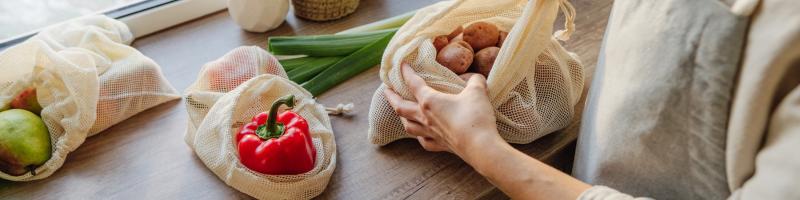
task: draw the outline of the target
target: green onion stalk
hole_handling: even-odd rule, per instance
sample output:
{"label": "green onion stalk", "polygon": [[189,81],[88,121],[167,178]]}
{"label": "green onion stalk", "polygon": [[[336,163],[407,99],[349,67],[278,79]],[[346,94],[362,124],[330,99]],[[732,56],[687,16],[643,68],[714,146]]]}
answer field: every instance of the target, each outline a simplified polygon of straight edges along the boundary
{"label": "green onion stalk", "polygon": [[[401,26],[414,15],[415,11],[407,13],[368,24],[350,29],[331,35],[297,36],[284,36],[270,37],[268,47],[272,54],[282,56],[290,56],[295,58],[279,60],[291,80],[299,84],[316,96],[341,83],[379,64],[384,50],[397,30]],[[299,58],[295,55],[305,56]]]}

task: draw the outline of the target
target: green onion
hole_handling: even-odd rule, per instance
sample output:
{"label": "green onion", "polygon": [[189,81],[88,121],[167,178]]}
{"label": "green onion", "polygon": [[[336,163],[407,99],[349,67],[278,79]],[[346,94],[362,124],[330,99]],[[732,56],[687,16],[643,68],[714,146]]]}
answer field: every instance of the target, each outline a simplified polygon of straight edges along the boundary
{"label": "green onion", "polygon": [[309,62],[310,62],[317,59],[316,57],[301,57],[299,58],[295,58],[289,59],[279,60],[279,62],[285,71],[288,72],[293,70],[299,67],[304,66],[304,63]]}
{"label": "green onion", "polygon": [[280,60],[277,61],[281,63],[281,65],[286,72],[289,72],[301,66],[305,63],[310,62],[317,59],[314,57],[303,57],[301,58],[296,58]]}
{"label": "green onion", "polygon": [[298,67],[295,69],[287,72],[289,79],[297,83],[302,83],[312,78],[319,73],[323,71],[333,64],[337,62],[343,58],[341,57],[307,57],[309,58],[307,62],[302,64],[302,67]]}
{"label": "green onion", "polygon": [[386,35],[382,38],[362,48],[343,58],[336,63],[326,69],[307,82],[301,84],[301,86],[309,91],[312,95],[316,96],[322,93],[344,81],[376,65],[380,64],[383,52],[394,34],[392,31],[391,34]]}
{"label": "green onion", "polygon": [[349,29],[336,33],[336,35],[358,33],[380,30],[395,28],[398,28],[404,24],[412,17],[413,17],[417,10],[414,10],[409,12],[396,16],[378,21],[367,24]]}
{"label": "green onion", "polygon": [[270,37],[268,40],[269,51],[273,54],[278,55],[304,55],[320,57],[333,56],[346,56],[381,38],[393,33],[398,29],[390,29],[386,30],[372,31],[371,32],[334,35],[295,36],[282,36]]}
{"label": "green onion", "polygon": [[407,13],[356,27],[331,35],[303,36],[292,36],[270,37],[268,47],[270,52],[275,55],[292,57],[279,61],[287,73],[290,80],[300,84],[316,96],[346,80],[380,63],[382,54],[388,43],[397,30],[401,26],[412,17],[416,11],[412,11]]}

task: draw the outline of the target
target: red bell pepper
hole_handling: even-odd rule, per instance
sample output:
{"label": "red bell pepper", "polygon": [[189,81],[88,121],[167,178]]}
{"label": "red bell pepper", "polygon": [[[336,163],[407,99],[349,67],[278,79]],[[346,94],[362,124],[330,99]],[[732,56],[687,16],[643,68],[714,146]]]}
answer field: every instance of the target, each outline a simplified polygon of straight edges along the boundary
{"label": "red bell pepper", "polygon": [[294,96],[290,95],[279,99],[272,104],[269,114],[263,112],[253,117],[252,122],[246,124],[242,127],[237,135],[239,157],[242,164],[250,169],[261,173],[275,175],[300,174],[310,171],[314,167],[316,155],[316,150],[313,144],[307,121],[302,117],[296,113],[289,110],[277,115],[279,107],[284,104],[290,107],[294,107]]}

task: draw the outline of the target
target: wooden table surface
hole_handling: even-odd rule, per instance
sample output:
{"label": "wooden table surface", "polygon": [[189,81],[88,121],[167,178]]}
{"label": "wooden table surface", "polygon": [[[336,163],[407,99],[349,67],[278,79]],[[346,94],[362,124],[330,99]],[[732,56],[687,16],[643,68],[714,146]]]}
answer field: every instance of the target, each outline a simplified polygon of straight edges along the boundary
{"label": "wooden table surface", "polygon": [[[82,146],[70,154],[62,168],[50,177],[43,180],[28,182],[0,181],[0,199],[249,199],[250,197],[227,186],[202,164],[183,141],[187,118],[184,102],[175,100],[145,111],[86,140]],[[330,183],[319,199],[419,199],[442,198],[454,199],[503,197],[501,193],[469,166],[452,154],[425,152],[415,140],[401,140],[382,147],[371,144],[367,139],[367,115],[372,95],[380,83],[376,67],[318,96],[320,102],[327,105],[348,102],[355,103],[354,115],[343,117],[332,117],[338,152],[337,166]],[[133,45],[162,66],[164,75],[181,92],[194,81],[203,63],[216,59],[237,46],[250,45],[265,47],[267,36],[326,34],[337,32],[348,28],[404,13],[431,4],[435,0],[363,0],[356,13],[340,20],[322,23],[299,20],[290,13],[286,22],[277,29],[267,33],[248,33],[239,29],[224,10],[136,40]],[[567,49],[580,55],[590,77],[593,70],[612,0],[573,0],[578,16],[576,20],[577,30],[570,41],[564,43]],[[529,144],[514,146],[530,155],[550,163],[570,163],[573,157],[569,152],[576,137],[580,120],[576,118],[570,127]],[[580,112],[583,103],[576,106]],[[555,26],[562,27],[560,22]]]}

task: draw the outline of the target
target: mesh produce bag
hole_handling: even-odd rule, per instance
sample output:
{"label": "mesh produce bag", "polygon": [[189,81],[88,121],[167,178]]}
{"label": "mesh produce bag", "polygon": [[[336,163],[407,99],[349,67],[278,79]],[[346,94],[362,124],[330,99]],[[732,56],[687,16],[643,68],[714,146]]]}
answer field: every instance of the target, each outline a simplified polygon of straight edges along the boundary
{"label": "mesh produce bag", "polygon": [[[196,131],[205,116],[216,101],[226,93],[231,91],[244,82],[258,75],[265,74],[271,74],[283,77],[288,77],[280,65],[277,59],[267,52],[256,46],[248,46],[235,48],[222,57],[204,65],[197,80],[187,88],[185,92],[187,107],[189,118],[187,133],[193,133]],[[187,142],[190,141],[188,137],[193,134],[187,134]]]}
{"label": "mesh produce bag", "polygon": [[[258,47],[241,47],[233,50],[219,59],[204,65],[198,78],[186,91],[187,107],[190,118],[185,140],[205,165],[225,183],[242,192],[259,199],[309,199],[323,192],[336,166],[336,147],[330,121],[326,110],[321,104],[317,104],[310,93],[290,80],[276,59],[268,53]],[[257,114],[269,110],[272,101],[290,94],[295,95],[296,103],[292,110],[307,120],[314,145],[317,151],[314,169],[300,175],[265,175],[246,168],[239,160],[236,137],[239,129]]]}
{"label": "mesh produce bag", "polygon": [[35,87],[38,101],[43,107],[41,116],[51,134],[52,156],[45,164],[37,168],[35,176],[30,173],[19,176],[13,176],[0,172],[0,178],[16,181],[27,181],[45,178],[49,176],[62,165],[67,155],[83,143],[86,137],[93,135],[137,113],[157,105],[180,97],[170,84],[164,79],[159,67],[156,63],[128,45],[134,39],[125,24],[103,16],[92,16],[72,21],[42,30],[39,34],[24,42],[8,49],[0,54],[0,105],[8,105],[11,100],[26,88]]}
{"label": "mesh produce bag", "polygon": [[[401,138],[412,138],[404,130],[399,118],[385,99],[382,90],[387,87],[392,89],[406,99],[413,98],[402,78],[400,70],[401,63],[406,62],[434,89],[448,93],[459,93],[467,83],[435,60],[437,54],[430,38],[449,33],[458,26],[467,26],[474,22],[483,21],[497,25],[499,29],[509,33],[496,59],[487,81],[490,100],[494,108],[500,135],[508,142],[517,143],[528,143],[547,134],[567,126],[574,114],[574,106],[579,100],[583,86],[583,67],[576,55],[565,50],[556,39],[567,40],[574,29],[574,9],[570,3],[565,0],[497,0],[490,3],[480,0],[459,0],[442,2],[420,9],[415,16],[399,29],[384,52],[379,75],[384,84],[374,94],[370,109],[368,137],[373,143],[383,145]],[[566,16],[566,29],[556,32],[555,36],[551,36],[553,25],[560,8]]]}

